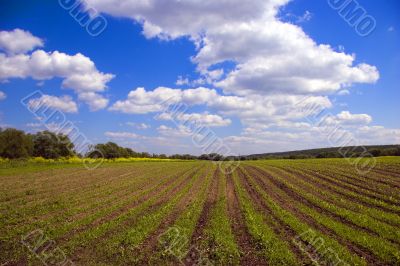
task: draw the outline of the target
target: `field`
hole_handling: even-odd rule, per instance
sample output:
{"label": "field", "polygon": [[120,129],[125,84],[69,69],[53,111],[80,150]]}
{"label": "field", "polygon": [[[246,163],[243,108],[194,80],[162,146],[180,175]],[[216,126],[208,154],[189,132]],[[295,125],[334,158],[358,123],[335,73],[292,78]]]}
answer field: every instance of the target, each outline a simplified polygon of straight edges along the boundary
{"label": "field", "polygon": [[0,170],[0,265],[52,264],[77,265],[141,265],[145,264],[172,265],[182,264],[223,265],[231,264],[252,265],[400,265],[400,157],[379,158],[377,166],[366,175],[360,175],[353,166],[343,159],[283,160],[247,161],[234,170],[228,166],[202,161],[180,162],[142,162],[108,163],[95,170],[89,171],[78,164],[59,165],[55,166],[26,165],[22,167]]}

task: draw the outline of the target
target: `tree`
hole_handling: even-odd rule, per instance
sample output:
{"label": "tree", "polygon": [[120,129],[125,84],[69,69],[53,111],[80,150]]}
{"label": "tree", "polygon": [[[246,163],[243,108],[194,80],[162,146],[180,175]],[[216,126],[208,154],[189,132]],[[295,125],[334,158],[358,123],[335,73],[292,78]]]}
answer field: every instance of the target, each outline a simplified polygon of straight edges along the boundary
{"label": "tree", "polygon": [[224,160],[224,157],[222,155],[215,153],[212,153],[208,154],[203,154],[198,157],[198,159],[202,160],[219,161]]}
{"label": "tree", "polygon": [[108,159],[112,159],[121,157],[120,150],[120,148],[116,143],[110,142],[103,144],[98,144],[95,146],[95,150],[97,150],[103,154],[104,158]]}
{"label": "tree", "polygon": [[150,153],[146,152],[142,152],[140,155],[141,158],[151,158],[151,157]]}
{"label": "tree", "polygon": [[33,148],[32,137],[19,130],[11,128],[9,128],[3,131],[0,128],[0,156],[5,158],[14,159],[28,157],[32,155]]}
{"label": "tree", "polygon": [[108,142],[104,144],[99,144],[95,145],[93,150],[98,152],[93,152],[88,155],[90,157],[94,157],[95,154],[98,158],[98,154],[102,154],[103,157],[107,159],[123,158],[138,157],[138,154],[134,151],[132,149],[128,148],[121,147],[115,143],[111,142]]}
{"label": "tree", "polygon": [[74,145],[71,141],[67,135],[59,134],[58,133],[59,145],[59,152],[60,156],[64,157],[68,157],[76,155],[75,151],[74,150]]}
{"label": "tree", "polygon": [[136,152],[129,148],[125,148],[127,155],[127,157],[137,157],[138,155]]}
{"label": "tree", "polygon": [[48,131],[42,131],[44,132],[39,132],[33,136],[34,150],[33,155],[37,157],[42,157],[48,159],[56,159],[60,157],[69,157],[75,155],[74,148],[74,144],[72,143],[67,135],[60,134],[56,134],[52,132]]}
{"label": "tree", "polygon": [[373,149],[369,151],[370,153],[370,155],[371,153],[373,157],[377,157],[381,156],[381,152],[383,151],[377,149]]}

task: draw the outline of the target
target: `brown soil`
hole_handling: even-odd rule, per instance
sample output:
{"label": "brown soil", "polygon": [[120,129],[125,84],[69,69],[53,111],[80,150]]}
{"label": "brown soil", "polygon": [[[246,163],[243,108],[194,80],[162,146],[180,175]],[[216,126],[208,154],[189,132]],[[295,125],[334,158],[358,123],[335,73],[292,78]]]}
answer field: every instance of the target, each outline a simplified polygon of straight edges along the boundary
{"label": "brown soil", "polygon": [[[190,242],[190,246],[197,247],[197,243],[198,243],[203,239],[204,235],[204,230],[207,224],[210,219],[210,213],[212,209],[215,205],[217,201],[218,197],[219,185],[218,179],[221,173],[218,166],[213,175],[211,183],[210,190],[207,195],[207,198],[205,202],[201,213],[195,229]],[[186,265],[195,265],[199,259],[197,253],[193,252],[189,252],[183,262]]]}
{"label": "brown soil", "polygon": [[241,252],[240,265],[266,265],[265,259],[264,259],[257,255],[256,251],[258,249],[252,236],[250,235],[246,226],[244,217],[241,211],[237,194],[231,174],[226,175],[227,187],[227,191],[228,213],[231,221],[232,231],[234,235],[236,241]]}

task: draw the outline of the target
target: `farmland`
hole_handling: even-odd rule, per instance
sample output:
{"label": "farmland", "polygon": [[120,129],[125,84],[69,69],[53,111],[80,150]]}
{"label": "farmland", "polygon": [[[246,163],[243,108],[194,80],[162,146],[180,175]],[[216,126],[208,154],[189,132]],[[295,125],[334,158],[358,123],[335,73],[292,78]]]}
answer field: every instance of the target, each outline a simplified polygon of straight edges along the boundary
{"label": "farmland", "polygon": [[378,159],[376,167],[368,173],[361,175],[345,159],[271,160],[242,162],[238,168],[204,161],[170,162],[144,162],[108,163],[90,171],[78,164],[53,167],[26,166],[0,170],[0,265],[53,264],[62,261],[79,265],[106,265],[181,264],[300,265],[315,264],[326,265],[400,265],[400,157],[384,157]]}

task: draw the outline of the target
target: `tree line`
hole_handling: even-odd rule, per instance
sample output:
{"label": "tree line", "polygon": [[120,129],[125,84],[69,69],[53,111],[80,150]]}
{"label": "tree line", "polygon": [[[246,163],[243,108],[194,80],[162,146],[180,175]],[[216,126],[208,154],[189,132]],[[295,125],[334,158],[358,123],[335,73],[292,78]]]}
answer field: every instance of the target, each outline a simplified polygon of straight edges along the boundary
{"label": "tree line", "polygon": [[0,157],[12,159],[16,159],[30,157],[42,157],[48,159],[56,159],[62,157],[69,157],[76,156],[74,149],[74,145],[70,140],[68,136],[62,134],[58,134],[48,131],[44,131],[33,134],[26,133],[23,131],[12,128],[8,128],[4,130],[0,129]]}
{"label": "tree line", "polygon": [[122,147],[112,142],[102,143],[89,147],[89,152],[85,154],[80,154],[75,151],[75,147],[68,136],[60,133],[58,134],[48,131],[42,131],[34,134],[26,133],[24,131],[12,128],[8,128],[4,130],[0,128],[0,158],[16,159],[34,157],[42,157],[46,159],[57,159],[63,157],[86,157],[95,158],[102,157],[106,159],[125,158],[150,158],[192,160],[198,157],[188,154],[177,154],[168,156],[164,154],[151,154],[147,152],[137,152],[129,148]]}
{"label": "tree line", "polygon": [[341,158],[346,157],[346,158],[369,157],[392,156],[400,156],[400,145],[373,145],[369,146],[354,146],[338,147],[304,150],[283,152],[273,153],[257,154],[244,156],[235,157],[235,159],[242,160],[249,160],[272,159],[301,159],[324,158]]}
{"label": "tree line", "polygon": [[0,129],[0,157],[4,158],[15,159],[33,157],[42,157],[48,159],[56,159],[62,157],[72,157],[74,156],[95,158],[102,157],[107,159],[126,158],[150,158],[171,159],[192,160],[196,159],[201,160],[217,161],[232,160],[237,161],[267,159],[296,159],[319,158],[342,158],[344,153],[348,157],[363,157],[367,153],[374,157],[383,156],[400,156],[400,145],[364,146],[353,146],[337,148],[327,148],[276,153],[259,154],[243,156],[231,156],[225,157],[217,153],[205,154],[198,156],[187,154],[176,154],[168,156],[164,154],[151,154],[147,152],[137,152],[129,148],[122,147],[115,143],[111,142],[97,144],[89,148],[88,154],[80,154],[75,151],[74,145],[67,135],[54,133],[49,131],[43,131],[33,134],[12,128],[8,128],[4,130]]}

